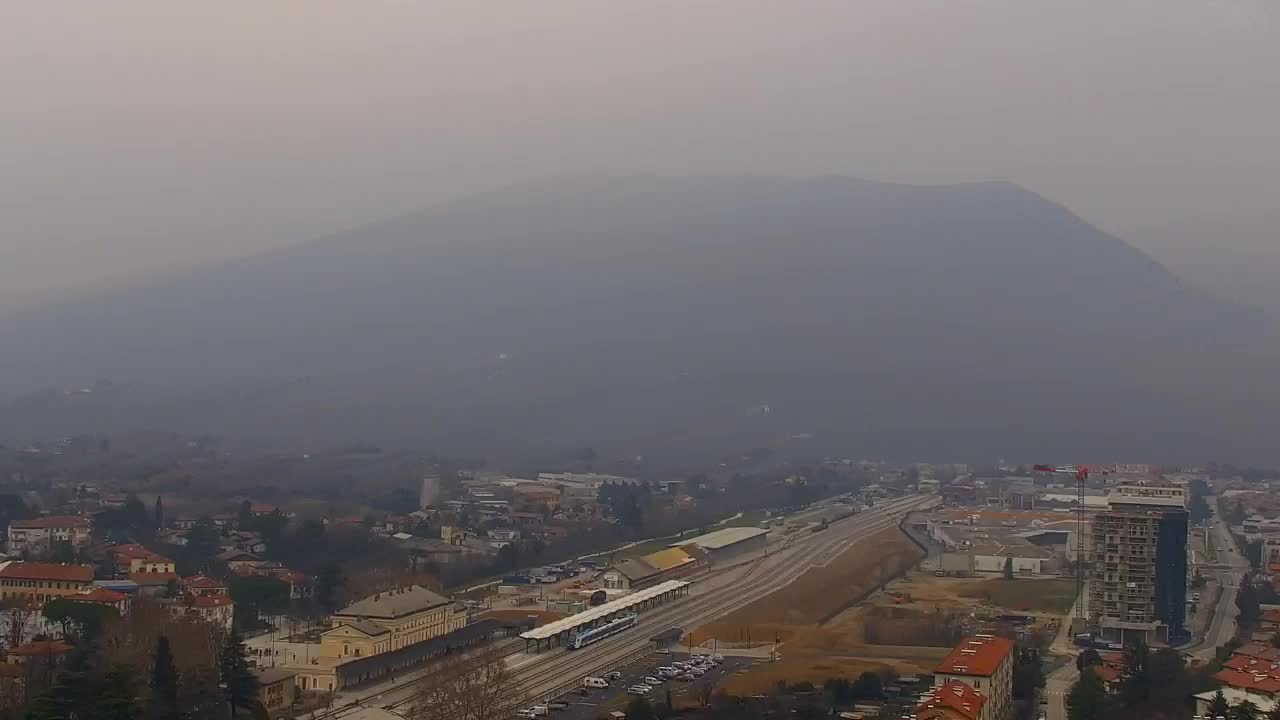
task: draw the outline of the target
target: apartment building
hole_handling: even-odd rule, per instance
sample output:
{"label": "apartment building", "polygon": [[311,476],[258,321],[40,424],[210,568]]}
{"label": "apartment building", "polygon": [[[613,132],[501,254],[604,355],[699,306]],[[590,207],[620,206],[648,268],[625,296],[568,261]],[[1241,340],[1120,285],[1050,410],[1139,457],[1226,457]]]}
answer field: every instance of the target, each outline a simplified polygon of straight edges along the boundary
{"label": "apartment building", "polygon": [[[1185,498],[1169,493],[1148,493],[1136,491],[1110,495],[1108,510],[1096,514],[1090,531],[1087,606],[1091,630],[1110,640],[1121,642],[1134,638],[1176,645],[1188,638],[1185,626],[1187,573],[1187,514],[1184,508]],[[1163,488],[1139,488],[1143,490],[1167,490]]]}
{"label": "apartment building", "polygon": [[[985,634],[978,634],[963,641],[950,652],[934,672],[935,686],[933,697],[950,706],[952,711],[963,712],[966,703],[972,707],[978,705],[976,714],[966,717],[970,720],[1001,720],[1006,717],[1012,702],[1012,684],[1014,660],[1013,643],[1008,639]],[[957,695],[955,683],[963,684],[984,700],[980,703],[974,703],[969,694],[962,690]],[[950,701],[958,697],[963,699],[958,705]]]}
{"label": "apartment building", "polygon": [[0,563],[0,600],[17,600],[35,603],[43,603],[49,600],[77,594],[91,587],[93,580],[93,568],[85,565],[71,565],[11,561]]}
{"label": "apartment building", "polygon": [[47,553],[55,543],[65,543],[75,547],[84,547],[90,544],[92,527],[89,518],[78,516],[43,516],[38,518],[11,521],[8,530],[8,550],[10,554],[26,553],[36,555]]}

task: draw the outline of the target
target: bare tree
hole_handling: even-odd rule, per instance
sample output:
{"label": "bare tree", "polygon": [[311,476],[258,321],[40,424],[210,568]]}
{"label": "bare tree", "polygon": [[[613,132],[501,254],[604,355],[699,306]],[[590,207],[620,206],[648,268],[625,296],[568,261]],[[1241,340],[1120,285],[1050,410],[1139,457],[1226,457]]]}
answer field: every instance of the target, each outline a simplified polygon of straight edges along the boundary
{"label": "bare tree", "polygon": [[489,646],[475,652],[442,659],[418,685],[412,720],[507,720],[522,703],[524,697],[505,662],[503,653],[496,646]]}
{"label": "bare tree", "polygon": [[7,616],[3,625],[4,640],[9,650],[24,644],[28,623],[37,610],[35,604],[24,598],[12,598],[0,601],[0,613]]}
{"label": "bare tree", "polygon": [[717,688],[716,684],[712,682],[705,682],[696,684],[696,696],[699,703],[702,708],[707,708],[710,704],[713,698]]}

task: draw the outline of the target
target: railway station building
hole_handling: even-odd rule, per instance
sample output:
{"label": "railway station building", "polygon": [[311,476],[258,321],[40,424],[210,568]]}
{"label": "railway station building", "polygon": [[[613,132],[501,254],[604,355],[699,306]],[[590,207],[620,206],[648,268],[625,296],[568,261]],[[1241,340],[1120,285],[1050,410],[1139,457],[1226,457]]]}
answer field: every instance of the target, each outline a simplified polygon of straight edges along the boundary
{"label": "railway station building", "polygon": [[639,613],[688,594],[691,583],[678,580],[671,580],[644,589],[585,611],[522,633],[520,637],[526,641],[526,652],[538,652],[567,645],[574,635],[603,625],[629,613]]}

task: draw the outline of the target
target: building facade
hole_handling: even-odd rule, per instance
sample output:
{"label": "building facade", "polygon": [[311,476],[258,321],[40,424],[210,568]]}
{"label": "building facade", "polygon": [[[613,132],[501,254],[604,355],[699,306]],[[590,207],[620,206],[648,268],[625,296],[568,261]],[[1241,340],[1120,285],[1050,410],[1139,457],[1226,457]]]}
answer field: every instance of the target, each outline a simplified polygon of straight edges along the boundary
{"label": "building facade", "polygon": [[951,683],[963,683],[985,699],[975,720],[1004,720],[1012,703],[1012,688],[1014,659],[1012,642],[1005,638],[984,634],[979,634],[963,641],[951,651],[935,671],[935,689],[946,687]]}
{"label": "building facade", "polygon": [[1123,504],[1113,504],[1110,510],[1096,514],[1091,529],[1088,577],[1088,612],[1091,629],[1107,639],[1119,642],[1138,637],[1149,643],[1156,640],[1171,645],[1179,644],[1187,638],[1185,623],[1187,587],[1187,513],[1178,507],[1160,503],[1145,505],[1128,497]]}
{"label": "building facade", "polygon": [[[351,605],[332,615],[333,628],[322,635],[321,654],[330,657],[342,657],[353,654],[357,646],[365,654],[391,651],[439,636],[460,628],[467,622],[465,612],[450,600],[420,586],[415,585],[374,595]],[[368,639],[360,640],[356,635],[365,635]],[[377,633],[377,628],[384,629],[385,633]]]}
{"label": "building facade", "polygon": [[77,594],[91,589],[93,581],[93,568],[85,565],[67,565],[14,561],[0,563],[0,600],[16,600],[39,604],[53,599]]}
{"label": "building facade", "polygon": [[26,520],[16,520],[10,523],[8,530],[8,549],[11,554],[29,553],[35,555],[47,553],[55,543],[65,543],[75,547],[84,547],[90,544],[92,527],[89,519],[81,516],[44,516]]}

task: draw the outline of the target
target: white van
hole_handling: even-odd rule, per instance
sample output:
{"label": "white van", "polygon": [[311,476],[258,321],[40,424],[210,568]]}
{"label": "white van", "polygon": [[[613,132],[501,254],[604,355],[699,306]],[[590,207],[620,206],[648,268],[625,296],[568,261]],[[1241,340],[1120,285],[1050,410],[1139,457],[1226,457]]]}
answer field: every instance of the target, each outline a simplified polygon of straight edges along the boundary
{"label": "white van", "polygon": [[536,705],[529,708],[530,711],[534,717],[543,717],[549,715],[549,707],[544,705]]}
{"label": "white van", "polygon": [[609,686],[608,682],[603,678],[599,677],[586,677],[583,682],[583,686],[589,688],[608,688]]}

